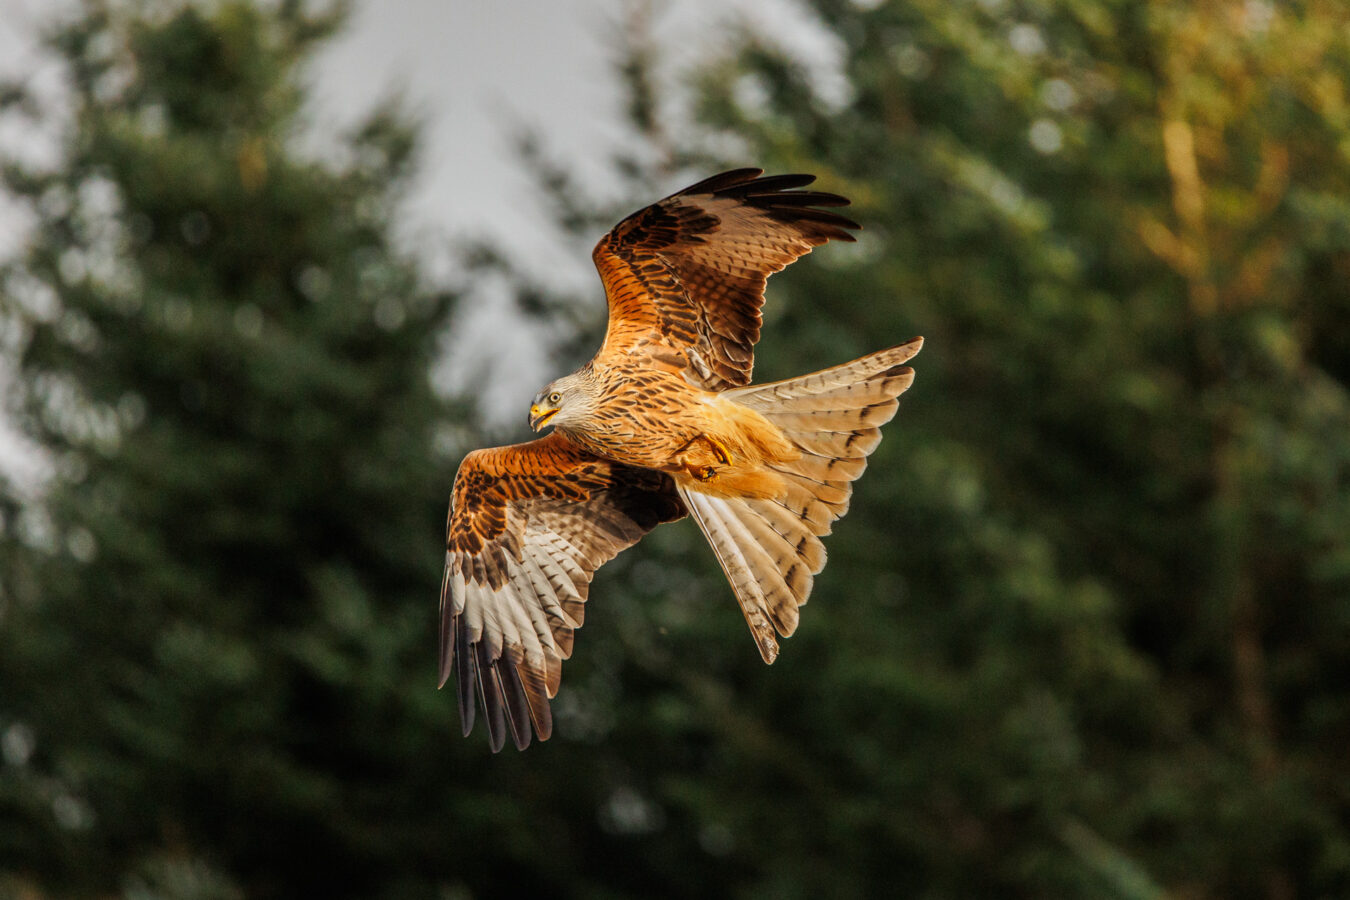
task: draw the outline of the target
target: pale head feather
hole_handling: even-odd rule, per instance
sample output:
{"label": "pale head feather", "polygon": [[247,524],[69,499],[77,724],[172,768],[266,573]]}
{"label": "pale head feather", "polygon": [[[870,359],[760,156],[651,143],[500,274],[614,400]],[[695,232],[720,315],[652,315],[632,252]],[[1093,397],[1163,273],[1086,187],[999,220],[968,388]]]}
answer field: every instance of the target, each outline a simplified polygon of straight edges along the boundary
{"label": "pale head feather", "polygon": [[547,423],[556,427],[580,427],[594,415],[599,399],[599,385],[589,372],[583,370],[559,378],[544,386],[535,397],[534,404],[539,409],[558,409],[557,413]]}

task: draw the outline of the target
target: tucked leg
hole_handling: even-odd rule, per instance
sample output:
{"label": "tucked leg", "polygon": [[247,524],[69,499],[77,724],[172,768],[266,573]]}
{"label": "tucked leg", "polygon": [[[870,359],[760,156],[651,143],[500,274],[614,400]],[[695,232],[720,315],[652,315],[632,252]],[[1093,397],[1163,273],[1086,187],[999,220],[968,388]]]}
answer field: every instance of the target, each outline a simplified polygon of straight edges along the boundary
{"label": "tucked leg", "polygon": [[732,460],[730,452],[721,442],[705,434],[700,434],[689,441],[676,456],[677,461],[696,479],[702,482],[710,481],[716,476],[718,467],[731,465]]}

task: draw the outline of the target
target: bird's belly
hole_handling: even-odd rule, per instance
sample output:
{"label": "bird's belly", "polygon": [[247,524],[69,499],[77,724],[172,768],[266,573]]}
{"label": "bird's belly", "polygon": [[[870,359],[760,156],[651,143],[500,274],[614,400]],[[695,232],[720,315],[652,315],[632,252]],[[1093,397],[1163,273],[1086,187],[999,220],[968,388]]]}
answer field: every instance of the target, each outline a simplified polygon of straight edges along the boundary
{"label": "bird's belly", "polygon": [[567,432],[568,437],[595,453],[631,465],[654,469],[669,470],[679,466],[675,459],[681,448],[703,432],[703,424],[686,409],[667,403],[663,404],[642,402],[642,398],[616,398],[613,402],[601,405],[583,430]]}
{"label": "bird's belly", "polygon": [[756,412],[714,393],[689,390],[688,385],[655,385],[635,379],[603,399],[580,432],[567,435],[590,451],[629,465],[664,471],[698,490],[748,496],[774,496],[783,489],[779,478],[764,470],[764,466],[796,458],[800,453],[776,428]]}

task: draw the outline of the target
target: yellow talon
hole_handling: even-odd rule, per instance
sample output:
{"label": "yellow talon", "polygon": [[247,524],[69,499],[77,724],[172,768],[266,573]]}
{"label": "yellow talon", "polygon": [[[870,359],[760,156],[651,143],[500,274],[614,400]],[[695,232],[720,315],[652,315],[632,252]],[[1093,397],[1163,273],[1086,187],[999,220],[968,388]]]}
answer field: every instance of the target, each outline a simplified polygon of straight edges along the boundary
{"label": "yellow talon", "polygon": [[[724,445],[706,434],[700,434],[691,439],[678,450],[676,459],[680,462],[691,477],[701,482],[708,482],[717,477],[719,467],[731,465],[731,454]],[[706,444],[707,450],[695,449],[698,443]],[[709,456],[713,462],[709,464]]]}

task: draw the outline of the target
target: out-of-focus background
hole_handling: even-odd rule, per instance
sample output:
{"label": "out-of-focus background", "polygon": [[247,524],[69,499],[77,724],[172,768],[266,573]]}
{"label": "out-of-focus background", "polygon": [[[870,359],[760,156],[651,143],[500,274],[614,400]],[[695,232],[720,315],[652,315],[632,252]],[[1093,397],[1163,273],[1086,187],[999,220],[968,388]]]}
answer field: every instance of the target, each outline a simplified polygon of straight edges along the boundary
{"label": "out-of-focus background", "polygon": [[[0,896],[27,898],[879,897],[1301,898],[1350,896],[1350,6],[1335,1],[831,0],[336,5],[298,0],[4,0],[0,97],[0,730]],[[834,537],[801,626],[773,668],[763,666],[708,549],[690,522],[663,527],[601,571],[558,699],[553,740],[493,757],[481,732],[461,738],[452,695],[435,691],[435,617],[446,501],[457,461],[469,448],[519,439],[533,390],[593,352],[605,316],[588,249],[623,213],[733,164],[816,173],[866,227],[857,245],[824,247],[771,282],[757,376],[784,378],[923,333],[916,378]]]}

